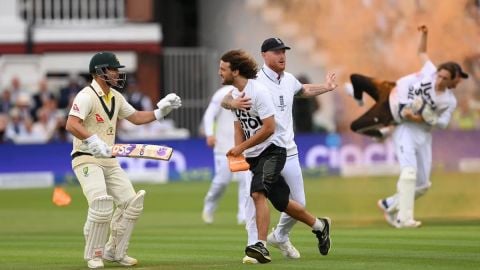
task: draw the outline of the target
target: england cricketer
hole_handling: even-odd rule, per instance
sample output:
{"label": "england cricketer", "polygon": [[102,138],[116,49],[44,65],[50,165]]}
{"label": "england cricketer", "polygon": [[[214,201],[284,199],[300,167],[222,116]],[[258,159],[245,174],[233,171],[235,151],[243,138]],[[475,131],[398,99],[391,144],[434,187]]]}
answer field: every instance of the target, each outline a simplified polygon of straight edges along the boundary
{"label": "england cricketer", "polygon": [[[399,123],[393,132],[393,139],[397,158],[400,164],[401,170],[397,185],[397,193],[377,202],[378,206],[384,211],[384,217],[388,223],[397,228],[404,228],[419,227],[422,223],[414,219],[414,202],[428,191],[431,186],[430,178],[432,158],[432,140],[431,129],[436,128],[446,128],[457,105],[457,101],[451,89],[455,88],[462,80],[469,77],[456,62],[447,62],[440,65],[437,69],[429,59],[427,54],[420,54],[424,64],[424,73],[418,81],[407,78],[398,82],[396,89],[396,100],[394,104],[398,110],[398,114],[394,114]],[[419,28],[422,33],[422,39],[426,39],[428,30],[425,25]],[[420,105],[411,105],[419,101]]]}

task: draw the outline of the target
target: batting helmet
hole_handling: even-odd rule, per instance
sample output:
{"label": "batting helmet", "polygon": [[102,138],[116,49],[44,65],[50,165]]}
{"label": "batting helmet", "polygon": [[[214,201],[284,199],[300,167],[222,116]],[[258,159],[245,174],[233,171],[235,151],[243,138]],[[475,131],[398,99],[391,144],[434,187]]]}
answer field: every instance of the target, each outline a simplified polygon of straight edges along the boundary
{"label": "batting helmet", "polygon": [[97,74],[97,69],[102,68],[123,68],[126,66],[121,65],[118,59],[114,53],[110,52],[100,52],[98,53],[97,53],[91,58],[89,66],[89,73],[93,74]]}
{"label": "batting helmet", "polygon": [[115,69],[124,68],[125,66],[121,65],[118,59],[114,53],[110,52],[99,52],[94,55],[90,60],[89,69],[90,74],[98,77],[106,82],[109,86],[119,90],[123,89],[126,81],[126,72],[118,72],[118,75],[112,73],[107,70],[111,69]]}

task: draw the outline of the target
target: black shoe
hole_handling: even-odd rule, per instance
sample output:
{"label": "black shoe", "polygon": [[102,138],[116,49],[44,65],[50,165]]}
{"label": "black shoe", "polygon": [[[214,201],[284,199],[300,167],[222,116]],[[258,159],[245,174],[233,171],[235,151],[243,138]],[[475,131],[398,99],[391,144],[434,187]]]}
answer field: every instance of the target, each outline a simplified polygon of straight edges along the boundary
{"label": "black shoe", "polygon": [[321,231],[316,231],[314,230],[312,231],[316,236],[318,240],[318,246],[319,250],[322,255],[328,255],[330,248],[331,243],[329,231],[330,231],[331,222],[330,218],[327,217],[323,218],[317,218],[324,223],[324,229]]}
{"label": "black shoe", "polygon": [[257,243],[253,245],[247,246],[245,250],[245,254],[250,257],[254,258],[260,263],[267,263],[271,262],[271,258],[269,252],[266,248],[261,242],[257,242]]}

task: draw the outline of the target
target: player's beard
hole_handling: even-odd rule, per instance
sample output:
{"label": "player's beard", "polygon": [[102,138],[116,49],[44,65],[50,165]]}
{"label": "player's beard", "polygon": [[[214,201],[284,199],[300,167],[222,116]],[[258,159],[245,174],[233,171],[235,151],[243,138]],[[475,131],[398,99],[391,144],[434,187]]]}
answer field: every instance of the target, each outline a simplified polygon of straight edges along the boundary
{"label": "player's beard", "polygon": [[234,79],[233,81],[233,76],[228,76],[222,77],[223,81],[222,79],[222,85],[233,85]]}
{"label": "player's beard", "polygon": [[284,72],[284,71],[286,67],[286,63],[285,60],[282,64],[282,62],[278,62],[276,63],[274,68],[273,70],[278,73],[280,73]]}

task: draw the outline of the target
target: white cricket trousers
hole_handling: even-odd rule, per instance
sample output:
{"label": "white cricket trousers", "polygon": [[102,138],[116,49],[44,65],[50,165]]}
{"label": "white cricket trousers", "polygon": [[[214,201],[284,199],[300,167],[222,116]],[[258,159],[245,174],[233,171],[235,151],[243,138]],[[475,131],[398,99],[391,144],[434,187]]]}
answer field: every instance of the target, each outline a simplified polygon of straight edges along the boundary
{"label": "white cricket trousers", "polygon": [[245,219],[245,209],[246,199],[248,195],[248,190],[246,184],[247,179],[251,173],[247,172],[240,172],[232,173],[229,168],[228,160],[225,154],[215,153],[214,158],[215,163],[214,166],[215,170],[215,174],[204,200],[204,205],[203,212],[214,213],[218,206],[218,201],[223,195],[228,185],[234,177],[238,180],[238,202],[237,221],[242,223]]}
{"label": "white cricket trousers", "polygon": [[[290,198],[304,206],[306,205],[306,203],[303,178],[298,156],[298,154],[296,155],[288,156],[284,167],[281,173],[290,189]],[[258,240],[258,235],[255,218],[256,214],[253,199],[249,196],[247,200],[245,214],[246,219],[247,241],[247,245],[254,245]],[[297,221],[286,213],[282,212],[278,223],[274,231],[276,239],[281,242],[287,241],[289,238],[289,233]],[[247,181],[247,188],[250,187],[251,177]]]}
{"label": "white cricket trousers", "polygon": [[[427,126],[420,124],[404,122],[396,127],[393,134],[393,140],[395,147],[396,155],[401,169],[408,167],[412,167],[416,169],[417,173],[415,198],[417,198],[425,193],[427,189],[431,186],[430,178],[432,158],[432,136]],[[389,205],[397,203],[397,194],[395,194],[388,198],[387,199]]]}
{"label": "white cricket trousers", "polygon": [[96,198],[102,196],[109,195],[113,197],[116,204],[118,205],[126,202],[135,196],[135,191],[126,173],[118,164],[114,166],[104,166],[92,163],[85,163],[75,166],[73,169],[82,188],[84,194],[89,204]]}

